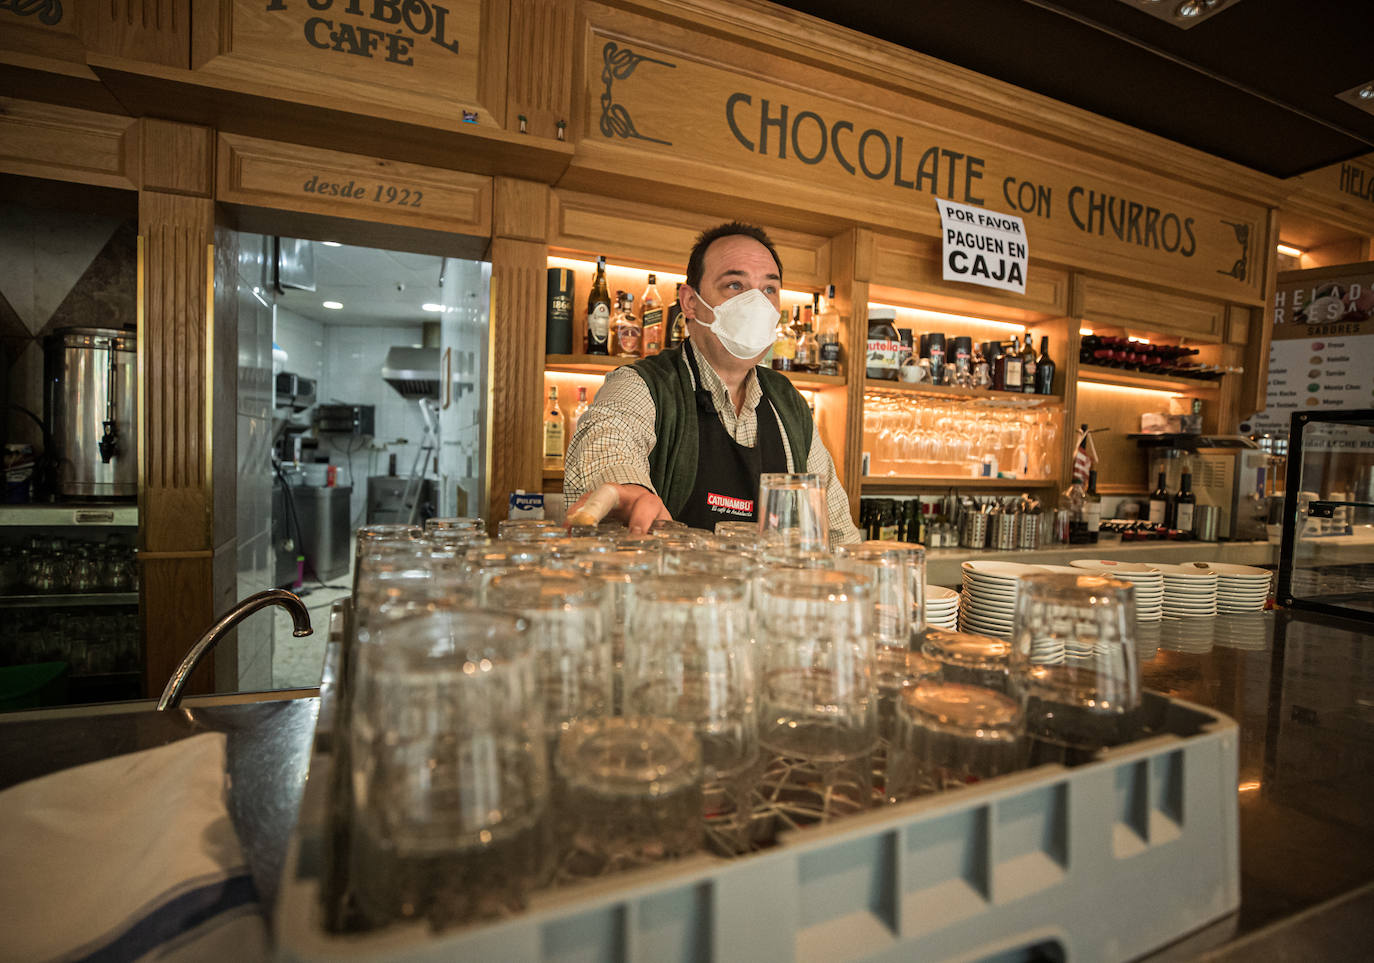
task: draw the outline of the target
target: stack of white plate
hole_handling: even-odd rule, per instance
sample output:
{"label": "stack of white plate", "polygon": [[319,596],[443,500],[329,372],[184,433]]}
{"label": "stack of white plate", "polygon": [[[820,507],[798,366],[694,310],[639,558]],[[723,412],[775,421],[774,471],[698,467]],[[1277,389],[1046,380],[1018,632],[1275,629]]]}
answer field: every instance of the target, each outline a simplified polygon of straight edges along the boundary
{"label": "stack of white plate", "polygon": [[959,592],[945,587],[928,585],[926,589],[925,604],[925,620],[928,627],[951,631],[958,631]]}
{"label": "stack of white plate", "polygon": [[1219,577],[1217,593],[1219,613],[1246,613],[1263,611],[1269,596],[1272,574],[1267,570],[1250,566],[1219,562],[1205,562],[1207,566],[1216,571]]}
{"label": "stack of white plate", "polygon": [[1217,614],[1218,574],[1205,564],[1195,562],[1181,565],[1162,564],[1156,563],[1153,567],[1161,572],[1164,585],[1163,612],[1166,617],[1181,618],[1212,617]]}
{"label": "stack of white plate", "polygon": [[1013,634],[1016,604],[1019,591],[1019,580],[1022,576],[1044,571],[1038,566],[1015,563],[991,561],[967,561],[962,564],[963,590],[960,601],[960,630],[1007,639]]}
{"label": "stack of white plate", "polygon": [[1162,622],[1142,622],[1137,624],[1135,641],[1138,662],[1148,662],[1156,657],[1161,640]]}
{"label": "stack of white plate", "polygon": [[1159,621],[1163,615],[1164,587],[1162,575],[1151,565],[1111,560],[1081,559],[1071,561],[1069,565],[1078,569],[1119,579],[1133,585],[1135,591],[1136,613],[1137,620],[1143,622]]}

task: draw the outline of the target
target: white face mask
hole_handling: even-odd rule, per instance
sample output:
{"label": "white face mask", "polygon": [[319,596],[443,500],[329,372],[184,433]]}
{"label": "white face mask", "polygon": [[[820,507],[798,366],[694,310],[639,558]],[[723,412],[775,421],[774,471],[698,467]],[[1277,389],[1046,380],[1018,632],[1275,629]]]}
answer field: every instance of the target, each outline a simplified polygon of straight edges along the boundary
{"label": "white face mask", "polygon": [[761,354],[774,343],[779,314],[779,310],[760,289],[753,288],[730,298],[713,308],[697,291],[697,297],[713,311],[715,320],[708,325],[724,347],[734,356],[742,360],[751,359]]}

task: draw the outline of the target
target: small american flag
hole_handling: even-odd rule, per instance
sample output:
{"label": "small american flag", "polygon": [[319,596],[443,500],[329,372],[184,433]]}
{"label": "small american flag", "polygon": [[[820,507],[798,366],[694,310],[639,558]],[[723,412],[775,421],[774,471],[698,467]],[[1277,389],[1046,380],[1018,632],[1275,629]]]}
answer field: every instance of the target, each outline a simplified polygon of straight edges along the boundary
{"label": "small american flag", "polygon": [[1073,477],[1087,484],[1089,473],[1098,462],[1098,456],[1093,442],[1091,433],[1086,425],[1081,428],[1073,462]]}

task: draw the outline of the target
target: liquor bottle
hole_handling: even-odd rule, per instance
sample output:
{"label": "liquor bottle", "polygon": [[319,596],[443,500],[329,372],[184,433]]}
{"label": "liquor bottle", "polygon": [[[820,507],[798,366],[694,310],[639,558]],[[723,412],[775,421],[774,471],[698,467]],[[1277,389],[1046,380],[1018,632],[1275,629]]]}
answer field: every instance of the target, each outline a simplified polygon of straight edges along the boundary
{"label": "liquor bottle", "polygon": [[587,353],[591,355],[608,355],[610,351],[610,341],[612,306],[605,274],[605,257],[599,255],[596,273],[588,299],[586,320],[587,334]]}
{"label": "liquor bottle", "polygon": [[572,354],[572,332],[574,273],[570,268],[548,268],[547,275],[546,333],[546,354]]}
{"label": "liquor bottle", "polygon": [[772,362],[772,366],[775,370],[788,371],[794,370],[794,360],[796,353],[796,337],[789,322],[787,310],[782,310],[776,333]]}
{"label": "liquor bottle", "polygon": [[544,468],[549,469],[563,469],[565,442],[565,427],[564,415],[559,407],[557,386],[551,386],[548,390],[548,398],[543,417],[543,446]]}
{"label": "liquor bottle", "polygon": [[1060,510],[1067,518],[1068,544],[1084,544],[1088,542],[1087,524],[1085,514],[1085,493],[1081,480],[1076,476],[1069,487],[1060,497]]}
{"label": "liquor bottle", "polygon": [[639,357],[642,338],[642,331],[639,320],[635,313],[633,295],[627,292],[618,292],[620,307],[617,313],[615,328],[616,336],[616,356],[631,358]]}
{"label": "liquor bottle", "polygon": [[1000,342],[993,341],[985,344],[984,351],[990,374],[990,386],[992,390],[1004,390],[1004,364],[1002,346]]}
{"label": "liquor bottle", "polygon": [[569,444],[576,431],[577,427],[582,417],[588,409],[587,390],[586,386],[578,386],[578,402],[569,416],[567,428],[567,440]]}
{"label": "liquor bottle", "polygon": [[1191,533],[1194,525],[1194,511],[1197,497],[1191,492],[1191,473],[1183,472],[1181,479],[1180,489],[1175,501],[1175,517],[1173,527],[1179,531]]}
{"label": "liquor bottle", "polygon": [[818,330],[817,337],[819,348],[818,373],[825,375],[839,375],[841,354],[839,328],[840,317],[835,305],[835,285],[829,284],[817,322]]}
{"label": "liquor bottle", "polygon": [[1022,370],[1022,392],[1028,394],[1034,394],[1037,389],[1038,368],[1036,355],[1032,345],[1032,335],[1028,330],[1024,336],[1024,344],[1021,352]]}
{"label": "liquor bottle", "polygon": [[1004,391],[1022,392],[1022,386],[1023,360],[1014,337],[1010,346],[1004,348],[1003,353],[999,358],[999,363],[1002,368],[1001,386]]}
{"label": "liquor bottle", "polygon": [[1096,492],[1097,474],[1096,470],[1090,470],[1087,489],[1084,495],[1083,510],[1084,521],[1089,543],[1096,543],[1099,538],[1102,510],[1102,503],[1100,495]]}
{"label": "liquor bottle", "polygon": [[642,356],[648,357],[659,353],[663,349],[664,329],[664,311],[661,297],[656,286],[656,274],[650,273],[647,280],[647,286],[641,298],[640,313]]}
{"label": "liquor bottle", "polygon": [[1148,521],[1153,525],[1167,526],[1170,506],[1170,496],[1167,488],[1165,472],[1159,472],[1157,488],[1149,495],[1148,512]]}
{"label": "liquor bottle", "polygon": [[680,347],[687,336],[686,329],[686,317],[681,310],[680,297],[681,282],[678,282],[673,303],[668,307],[665,324],[665,336],[664,345],[665,349]]}
{"label": "liquor bottle", "polygon": [[794,370],[801,372],[813,373],[819,368],[819,346],[812,327],[812,320],[815,314],[811,306],[806,306],[802,311],[800,326],[798,330],[796,354],[794,358]]}
{"label": "liquor bottle", "polygon": [[1049,357],[1048,336],[1042,336],[1039,356],[1036,361],[1035,376],[1036,393],[1043,395],[1051,395],[1053,391],[1056,366],[1054,361]]}

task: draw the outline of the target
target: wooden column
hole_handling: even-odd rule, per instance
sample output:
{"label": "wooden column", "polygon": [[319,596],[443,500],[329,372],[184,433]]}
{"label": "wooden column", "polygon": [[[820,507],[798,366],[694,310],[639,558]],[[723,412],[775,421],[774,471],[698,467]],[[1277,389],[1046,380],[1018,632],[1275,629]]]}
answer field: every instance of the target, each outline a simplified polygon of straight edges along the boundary
{"label": "wooden column", "polygon": [[873,264],[873,237],[870,231],[860,228],[851,228],[831,239],[831,275],[836,288],[836,306],[845,322],[841,333],[842,357],[846,379],[843,432],[844,449],[833,453],[841,480],[849,497],[851,515],[856,521],[859,517],[860,488],[862,479],[863,407],[866,362],[867,308]]}
{"label": "wooden column", "polygon": [[491,386],[488,443],[490,453],[489,520],[493,524],[507,517],[509,493],[519,488],[532,493],[542,491],[542,450],[540,442],[545,344],[544,314],[546,294],[550,189],[547,185],[510,178],[494,179],[489,376]]}
{"label": "wooden column", "polygon": [[[213,282],[213,132],[207,129],[145,118],[141,123],[139,222],[140,242],[138,344],[140,375],[139,416],[139,519],[140,601],[145,633],[145,675],[148,694],[156,696],[193,642],[215,617],[212,589],[213,545],[211,399],[209,372],[212,361],[213,325],[210,296]],[[212,691],[215,673],[205,663],[189,682],[186,692]],[[235,458],[234,445],[220,455]]]}

